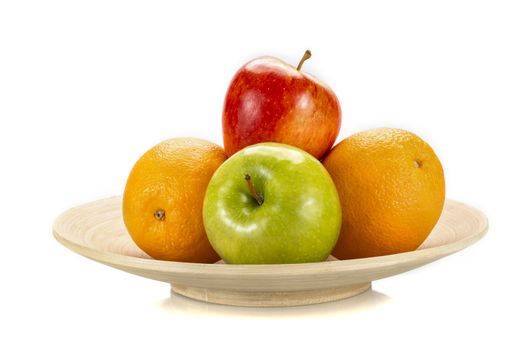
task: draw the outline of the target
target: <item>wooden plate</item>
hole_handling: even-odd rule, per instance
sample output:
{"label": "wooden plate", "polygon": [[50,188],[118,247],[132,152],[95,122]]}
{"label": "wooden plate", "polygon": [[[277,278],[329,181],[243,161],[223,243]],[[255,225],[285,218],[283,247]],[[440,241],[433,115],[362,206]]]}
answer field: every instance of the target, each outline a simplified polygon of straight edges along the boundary
{"label": "wooden plate", "polygon": [[394,275],[419,267],[465,248],[483,237],[488,228],[488,220],[481,211],[456,201],[447,200],[441,218],[429,237],[418,250],[412,252],[362,259],[340,260],[330,257],[326,262],[301,264],[259,265],[230,265],[219,262],[214,264],[186,263],[154,260],[141,251],[130,238],[124,226],[121,214],[121,197],[111,197],[82,205],[66,211],[57,218],[53,226],[53,234],[60,243],[72,250],[91,259],[130,273],[153,279],[170,283],[172,292],[196,299],[214,303],[243,306],[284,306],[312,304],[342,299],[362,293],[371,287],[371,281]]}

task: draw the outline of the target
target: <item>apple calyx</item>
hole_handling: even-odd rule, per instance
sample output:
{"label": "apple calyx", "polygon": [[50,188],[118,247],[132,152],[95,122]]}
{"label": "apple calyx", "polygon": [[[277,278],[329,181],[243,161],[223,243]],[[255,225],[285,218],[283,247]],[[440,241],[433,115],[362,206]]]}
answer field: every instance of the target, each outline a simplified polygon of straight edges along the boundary
{"label": "apple calyx", "polygon": [[154,213],[154,218],[159,221],[164,221],[165,219],[165,211],[163,209],[159,208]]}
{"label": "apple calyx", "polygon": [[300,71],[301,67],[302,67],[303,63],[311,57],[311,52],[310,50],[306,50],[301,60],[297,66],[296,70]]}
{"label": "apple calyx", "polygon": [[259,206],[263,204],[264,200],[264,198],[260,194],[256,192],[255,188],[251,179],[251,177],[249,174],[245,174],[245,179],[247,183],[248,189],[253,198],[255,199]]}

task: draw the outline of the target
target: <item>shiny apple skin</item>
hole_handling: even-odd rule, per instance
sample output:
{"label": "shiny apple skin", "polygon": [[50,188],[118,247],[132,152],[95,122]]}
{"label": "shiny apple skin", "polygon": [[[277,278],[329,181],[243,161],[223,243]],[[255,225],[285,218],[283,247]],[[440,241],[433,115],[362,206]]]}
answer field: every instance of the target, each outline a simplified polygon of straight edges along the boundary
{"label": "shiny apple skin", "polygon": [[302,149],[319,159],[330,150],[339,133],[341,122],[341,111],[339,102],[333,91],[323,83],[310,75],[274,57],[261,57],[248,62],[236,73],[231,82],[225,98],[222,121],[225,152],[230,156],[247,146],[263,142],[274,142],[292,145]]}
{"label": "shiny apple skin", "polygon": [[[233,264],[275,264],[317,262],[326,260],[338,240],[342,217],[338,193],[330,176],[322,164],[311,155],[297,148],[288,145],[272,143],[263,143],[248,147],[238,152],[221,165],[212,176],[206,192],[203,207],[203,217],[205,229],[209,240],[214,249],[225,262]],[[256,191],[265,199],[260,206],[250,193],[245,177],[246,173],[250,175]]]}

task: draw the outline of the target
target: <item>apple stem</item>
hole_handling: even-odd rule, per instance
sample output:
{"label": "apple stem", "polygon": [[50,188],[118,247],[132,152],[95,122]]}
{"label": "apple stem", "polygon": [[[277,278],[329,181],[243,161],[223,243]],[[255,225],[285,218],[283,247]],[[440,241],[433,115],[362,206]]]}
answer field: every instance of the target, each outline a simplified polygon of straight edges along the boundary
{"label": "apple stem", "polygon": [[303,63],[311,57],[311,52],[310,50],[306,50],[303,56],[296,69],[299,71],[300,71],[303,64]]}
{"label": "apple stem", "polygon": [[257,202],[259,206],[263,204],[264,200],[262,196],[258,193],[256,191],[254,186],[250,175],[246,173],[245,178],[249,191],[252,196]]}

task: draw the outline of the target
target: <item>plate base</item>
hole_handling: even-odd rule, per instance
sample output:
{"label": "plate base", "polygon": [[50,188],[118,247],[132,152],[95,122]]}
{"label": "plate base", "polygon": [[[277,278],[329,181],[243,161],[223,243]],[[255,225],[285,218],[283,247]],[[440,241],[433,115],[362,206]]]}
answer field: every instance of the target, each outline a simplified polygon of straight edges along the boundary
{"label": "plate base", "polygon": [[371,288],[371,281],[365,283],[335,288],[311,290],[282,292],[274,291],[238,291],[180,286],[175,284],[171,284],[171,292],[185,296],[196,300],[225,305],[259,307],[275,307],[292,306],[316,304],[344,299],[358,295],[366,291]]}

